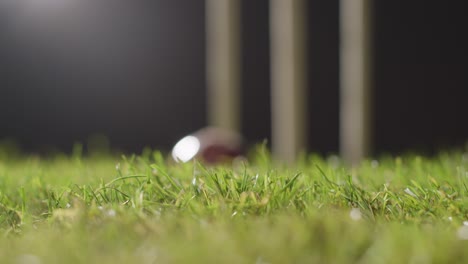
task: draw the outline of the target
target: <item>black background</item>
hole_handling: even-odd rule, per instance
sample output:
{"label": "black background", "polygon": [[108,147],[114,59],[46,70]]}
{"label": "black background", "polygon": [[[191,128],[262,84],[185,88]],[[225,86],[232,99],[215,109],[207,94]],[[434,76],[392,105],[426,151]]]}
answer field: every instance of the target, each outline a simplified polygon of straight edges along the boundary
{"label": "black background", "polygon": [[[68,152],[75,141],[85,142],[92,134],[104,134],[110,139],[112,146],[125,151],[138,151],[145,146],[169,149],[179,137],[206,125],[205,88],[205,61],[204,2],[200,0],[137,0],[133,1],[113,0],[71,0],[61,5],[53,6],[62,1],[43,1],[49,5],[31,4],[35,1],[0,1],[0,138],[12,138],[18,141],[25,150],[35,151],[54,147]],[[373,124],[375,152],[399,152],[407,150],[432,151],[441,147],[463,147],[468,137],[468,79],[466,27],[468,18],[464,15],[465,5],[462,1],[397,1],[374,1],[374,70]],[[308,90],[309,150],[321,153],[333,153],[338,151],[338,92],[339,31],[338,0],[312,0],[308,2]],[[268,0],[242,0],[243,97],[243,133],[251,143],[270,138]]]}

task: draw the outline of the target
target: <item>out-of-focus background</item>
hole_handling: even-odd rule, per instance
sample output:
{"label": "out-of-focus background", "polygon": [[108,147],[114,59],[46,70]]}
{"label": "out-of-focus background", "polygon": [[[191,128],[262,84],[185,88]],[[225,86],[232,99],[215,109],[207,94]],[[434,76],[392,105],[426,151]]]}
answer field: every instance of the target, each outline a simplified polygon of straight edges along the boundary
{"label": "out-of-focus background", "polygon": [[[125,151],[139,151],[145,146],[168,150],[181,137],[206,125],[206,59],[205,2],[201,0],[0,0],[0,139],[13,138],[27,151],[41,151],[55,148],[62,151],[70,151],[75,142],[85,142],[93,135],[106,135],[113,147]],[[430,152],[442,147],[462,147],[468,138],[468,62],[466,29],[468,18],[463,1],[373,1],[373,85],[372,106],[373,154],[413,150]],[[308,0],[307,5],[307,90],[308,150],[324,154],[339,152],[339,2],[335,0]],[[251,144],[271,138],[270,91],[269,0],[242,0],[241,5],[242,56],[241,85],[241,132]]]}

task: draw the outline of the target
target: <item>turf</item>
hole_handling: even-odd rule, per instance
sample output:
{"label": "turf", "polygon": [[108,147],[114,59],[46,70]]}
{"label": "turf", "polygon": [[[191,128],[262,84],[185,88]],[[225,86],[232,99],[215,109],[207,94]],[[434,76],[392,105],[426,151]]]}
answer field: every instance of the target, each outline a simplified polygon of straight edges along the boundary
{"label": "turf", "polygon": [[195,162],[176,164],[165,158],[160,152],[146,150],[140,155],[117,157],[109,155],[82,156],[78,153],[45,158],[40,156],[8,155],[8,151],[0,151],[0,263],[461,263],[468,263],[468,154],[461,152],[445,152],[431,158],[414,155],[367,160],[355,168],[345,167],[337,157],[304,156],[295,164],[289,165],[273,162],[265,148],[258,148],[247,161],[239,161],[227,165],[212,167]]}

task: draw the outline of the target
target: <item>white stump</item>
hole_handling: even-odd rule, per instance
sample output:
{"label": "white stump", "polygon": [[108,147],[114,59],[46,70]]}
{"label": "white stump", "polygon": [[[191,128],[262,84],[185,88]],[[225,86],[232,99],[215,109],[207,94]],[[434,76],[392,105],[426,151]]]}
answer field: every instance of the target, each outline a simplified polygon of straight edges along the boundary
{"label": "white stump", "polygon": [[306,149],[306,127],[305,102],[306,98],[305,85],[305,1],[301,0],[270,0],[270,24],[271,46],[271,76],[272,134],[272,143],[273,153],[276,158],[288,162],[292,162],[296,159],[299,152]]}
{"label": "white stump", "polygon": [[342,158],[350,164],[355,165],[360,162],[363,158],[369,154],[371,138],[370,127],[370,119],[371,115],[370,102],[371,68],[371,45],[370,41],[371,27],[370,19],[371,15],[370,0],[340,0],[340,36],[341,40],[340,65],[340,150]]}
{"label": "white stump", "polygon": [[207,86],[208,121],[209,125],[221,127],[238,131],[240,127],[240,50],[240,17],[240,0],[206,0],[206,40]]}

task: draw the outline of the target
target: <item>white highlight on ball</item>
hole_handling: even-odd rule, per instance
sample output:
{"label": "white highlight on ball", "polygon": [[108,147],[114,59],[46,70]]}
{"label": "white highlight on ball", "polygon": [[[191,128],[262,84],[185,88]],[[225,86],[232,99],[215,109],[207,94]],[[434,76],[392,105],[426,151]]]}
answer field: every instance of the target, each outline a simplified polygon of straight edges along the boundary
{"label": "white highlight on ball", "polygon": [[174,146],[172,153],[172,158],[177,162],[186,162],[190,160],[196,156],[200,149],[200,142],[197,137],[191,136],[187,136],[183,138]]}

